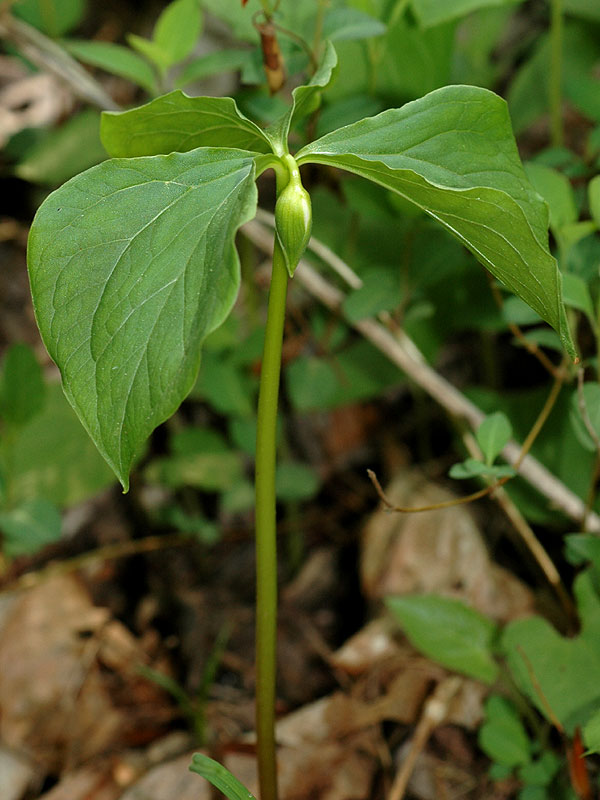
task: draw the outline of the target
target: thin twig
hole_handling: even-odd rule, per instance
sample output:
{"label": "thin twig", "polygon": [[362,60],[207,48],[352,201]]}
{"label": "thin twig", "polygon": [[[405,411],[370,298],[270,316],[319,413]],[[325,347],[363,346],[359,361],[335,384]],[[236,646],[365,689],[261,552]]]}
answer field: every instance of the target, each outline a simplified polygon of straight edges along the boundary
{"label": "thin twig", "polygon": [[554,406],[562,388],[566,375],[564,369],[564,361],[562,366],[555,374],[554,382],[542,409],[522,445],[520,454],[513,464],[514,469],[518,471],[524,459],[528,453],[548,418]]}
{"label": "thin twig", "polygon": [[508,476],[495,482],[491,485],[483,488],[466,496],[453,498],[449,500],[423,506],[409,507],[398,506],[392,503],[386,495],[374,471],[367,468],[367,473],[380,499],[388,511],[403,513],[418,513],[442,509],[464,504],[467,504],[490,494],[509,480]]}
{"label": "thin twig", "polygon": [[[456,388],[429,366],[416,345],[401,329],[394,336],[380,323],[372,319],[363,319],[350,324],[437,402],[451,415],[464,419],[474,431],[485,418],[485,414]],[[600,534],[600,516],[592,512],[586,517],[585,503],[561,481],[532,456],[527,454],[520,465],[519,475],[549,500],[551,505],[582,525],[585,520],[586,531]],[[300,282],[307,291],[335,313],[340,313],[346,295],[327,281],[305,261],[302,261],[295,274],[295,281]],[[265,249],[265,239],[269,239],[268,232],[257,221],[244,225],[245,234],[261,249]],[[520,455],[520,446],[514,441],[510,441],[502,451],[503,458],[509,463],[514,463]]]}
{"label": "thin twig", "polygon": [[103,110],[117,110],[121,108],[94,78],[58,44],[29,24],[5,12],[0,15],[0,37],[16,46],[20,53],[41,69],[54,75],[60,80],[68,85],[77,97]]}
{"label": "thin twig", "polygon": [[[573,622],[577,620],[577,612],[572,600],[563,583],[559,572],[554,563],[528,523],[509,495],[502,487],[496,487],[492,496],[501,508],[507,517],[551,586],[555,592],[569,620]],[[463,441],[468,452],[473,458],[481,458],[481,451],[472,433],[466,431],[463,435]]]}
{"label": "thin twig", "polygon": [[408,754],[396,776],[387,800],[403,800],[418,757],[423,751],[432,732],[447,718],[451,703],[463,684],[463,679],[457,676],[450,676],[439,684],[430,698],[426,701],[423,712],[415,730]]}
{"label": "thin twig", "polygon": [[[529,353],[536,358],[545,369],[555,378],[560,367],[556,367],[544,352],[540,349],[536,343],[528,340],[526,336],[518,325],[505,319],[507,325],[514,336]],[[500,290],[495,282],[494,278],[488,273],[486,273],[494,299],[501,312],[504,308],[504,300]]]}
{"label": "thin twig", "polygon": [[[401,513],[416,513],[447,508],[462,504],[466,504],[491,494],[516,476],[506,476],[499,479],[484,488],[463,497],[457,497],[450,500],[418,507],[406,507],[394,505],[386,496],[375,473],[368,468],[367,473],[380,498],[388,510]],[[549,395],[531,430],[523,443],[519,456],[513,466],[517,470],[530,449],[546,421],[556,401],[564,380],[564,372],[559,371]]]}

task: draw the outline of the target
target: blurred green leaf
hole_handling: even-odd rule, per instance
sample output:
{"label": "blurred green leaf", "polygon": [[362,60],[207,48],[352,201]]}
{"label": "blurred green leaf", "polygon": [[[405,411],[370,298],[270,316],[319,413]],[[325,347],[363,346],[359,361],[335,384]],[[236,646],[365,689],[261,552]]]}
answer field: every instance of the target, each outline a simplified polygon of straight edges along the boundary
{"label": "blurred green leaf", "polygon": [[386,32],[386,26],[378,19],[356,8],[349,6],[340,6],[327,12],[323,26],[323,37],[332,41],[362,39],[379,36]]}
{"label": "blurred green leaf", "polygon": [[217,492],[231,489],[243,476],[242,464],[240,454],[232,451],[221,452],[189,453],[156,459],[149,464],[144,473],[146,479],[151,483],[164,485],[170,488],[180,488],[184,486],[189,486],[211,492]]}
{"label": "blurred green leaf", "polygon": [[238,368],[231,358],[225,358],[208,351],[203,356],[197,381],[194,390],[194,398],[206,400],[216,411],[225,415],[235,415],[243,417],[254,416],[254,383],[245,370]]}
{"label": "blurred green leaf", "polygon": [[588,429],[583,417],[580,404],[582,400],[588,420],[598,439],[600,439],[600,383],[589,381],[584,383],[581,396],[578,390],[573,391],[571,397],[570,418],[574,431],[581,445],[591,452],[596,452],[597,446]]}
{"label": "blurred green leaf", "polygon": [[532,786],[548,786],[562,766],[562,761],[550,750],[544,750],[538,759],[522,766],[518,771],[518,777],[525,783]]}
{"label": "blurred green leaf", "polygon": [[600,669],[600,602],[589,571],[578,576],[574,587],[581,619],[582,629],[578,636],[571,638],[562,637],[544,618],[534,617],[514,621],[508,624],[501,639],[501,646],[516,684],[546,718],[550,707],[569,735],[588,720],[592,711],[600,706],[600,684],[597,679]]}
{"label": "blurred green leaf", "polygon": [[177,78],[176,83],[176,88],[182,88],[195,81],[200,81],[217,74],[240,70],[253,58],[253,51],[246,49],[221,49],[196,58],[186,65]]}
{"label": "blurred green leaf", "polygon": [[1,548],[7,556],[12,557],[34,554],[47,545],[59,539],[61,532],[61,520],[60,513],[54,505],[46,500],[36,499],[24,503],[8,511],[0,511]]}
{"label": "blurred green leaf", "polygon": [[565,536],[565,555],[568,562],[573,565],[578,566],[590,561],[596,569],[600,569],[600,538],[593,534],[570,534]]}
{"label": "blurred green leaf", "polygon": [[50,131],[28,151],[24,158],[16,165],[14,170],[17,176],[25,180],[47,186],[57,186],[84,170],[105,160],[106,154],[99,137],[100,115],[96,110],[85,109],[69,119],[57,128]]}
{"label": "blurred green leaf", "polygon": [[130,49],[121,45],[110,42],[81,40],[64,40],[62,44],[68,52],[83,63],[102,69],[107,72],[126,79],[145,89],[148,93],[154,94],[156,86],[156,76],[148,62]]}
{"label": "blurred green leaf", "polygon": [[454,19],[459,18],[482,8],[505,5],[516,5],[524,0],[411,0],[415,14],[420,24],[424,27],[430,27]]}
{"label": "blurred green leaf", "polygon": [[285,502],[300,501],[307,500],[315,496],[319,489],[320,481],[317,472],[311,467],[305,464],[281,460],[277,467],[276,480],[276,493],[278,500]]}
{"label": "blurred green leaf", "polygon": [[401,297],[398,272],[376,267],[362,274],[363,286],[349,293],[343,304],[344,316],[351,322],[377,315],[380,311],[391,311],[399,305]]}
{"label": "blurred green leaf", "polygon": [[507,416],[502,412],[497,412],[487,416],[480,425],[476,433],[476,439],[482,451],[487,465],[491,465],[512,436],[512,426]]}
{"label": "blurred green leaf", "polygon": [[593,329],[596,329],[597,325],[595,318],[593,303],[589,289],[585,281],[579,276],[572,273],[563,273],[563,300],[566,305],[582,312],[586,315]]}
{"label": "blurred green leaf", "polygon": [[399,597],[387,597],[386,604],[413,645],[427,656],[448,668],[488,684],[493,683],[498,675],[498,667],[493,657],[492,650],[497,628],[494,622],[458,600],[434,595],[410,595]]}
{"label": "blurred green leaf", "polygon": [[41,411],[20,428],[9,445],[6,438],[0,439],[0,462],[9,463],[8,488],[12,501],[21,504],[30,500],[42,498],[62,508],[74,505],[92,496],[114,482],[114,475],[96,448],[65,398],[59,384],[51,383],[46,386],[46,401]]}
{"label": "blurred green leaf", "polygon": [[86,0],[17,0],[12,5],[12,9],[16,15],[51,37],[61,36],[77,26],[82,19],[87,9]]}
{"label": "blurred green leaf", "polygon": [[183,60],[192,52],[201,33],[203,19],[198,0],[173,0],[161,13],[156,23],[153,33],[153,41],[161,51],[165,53],[166,59],[162,65],[167,68]]}
{"label": "blurred green leaf", "polygon": [[286,368],[285,375],[290,399],[294,407],[300,411],[306,411],[327,408],[335,393],[337,385],[337,380],[331,364],[327,360],[313,356],[303,356],[296,359]]}
{"label": "blurred green leaf", "polygon": [[506,699],[497,695],[491,695],[485,703],[484,720],[478,732],[478,744],[485,754],[496,763],[509,767],[514,767],[529,763],[531,756],[531,743],[523,724],[515,707]]}
{"label": "blurred green leaf", "polygon": [[14,426],[22,426],[42,410],[45,400],[46,391],[41,368],[31,348],[25,344],[17,343],[8,348],[4,357],[0,374],[0,416],[5,423]]}
{"label": "blurred green leaf", "polygon": [[588,184],[588,192],[590,211],[592,217],[597,226],[600,227],[600,175],[596,175]]}
{"label": "blurred green leaf", "polygon": [[583,739],[589,754],[594,753],[600,753],[600,707],[591,717],[583,727]]}
{"label": "blurred green leaf", "polygon": [[568,14],[573,14],[592,21],[600,22],[600,7],[597,2],[597,0],[563,0],[564,11]]}
{"label": "blurred green leaf", "polygon": [[526,176],[534,188],[544,199],[548,203],[550,227],[555,233],[560,231],[563,226],[577,221],[578,216],[573,189],[570,182],[566,176],[554,169],[535,162],[529,162],[524,165]]}

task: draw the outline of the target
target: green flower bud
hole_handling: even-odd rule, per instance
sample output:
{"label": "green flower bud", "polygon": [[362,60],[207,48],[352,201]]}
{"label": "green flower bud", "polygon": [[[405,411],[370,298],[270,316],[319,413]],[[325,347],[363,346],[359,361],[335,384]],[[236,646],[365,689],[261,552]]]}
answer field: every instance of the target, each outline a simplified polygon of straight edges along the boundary
{"label": "green flower bud", "polygon": [[310,240],[312,224],[312,212],[310,196],[302,185],[298,169],[294,163],[295,168],[291,172],[290,180],[280,194],[277,200],[275,210],[276,231],[279,242],[282,248],[288,273],[292,276]]}

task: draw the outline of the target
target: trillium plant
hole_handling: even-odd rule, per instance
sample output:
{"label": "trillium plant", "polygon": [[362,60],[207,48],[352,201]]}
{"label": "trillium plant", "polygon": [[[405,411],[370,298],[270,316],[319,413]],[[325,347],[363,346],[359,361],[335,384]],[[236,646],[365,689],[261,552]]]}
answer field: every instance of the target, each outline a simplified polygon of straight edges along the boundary
{"label": "trillium plant", "polygon": [[[560,274],[548,246],[548,207],[528,183],[518,155],[505,102],[491,91],[471,86],[447,86],[417,100],[331,132],[291,154],[287,145],[290,128],[315,111],[338,61],[332,45],[327,43],[312,81],[294,90],[290,108],[274,125],[264,130],[241,113],[232,98],[190,97],[176,90],[133,110],[102,115],[101,138],[111,158],[68,181],[45,200],[36,215],[29,240],[28,262],[35,312],[44,343],[61,372],[64,391],[95,444],[128,491],[130,469],[153,430],[173,414],[193,386],[200,366],[203,339],[222,323],[232,309],[240,284],[240,265],[234,242],[237,230],[255,215],[257,204],[256,178],[271,168],[277,177],[276,230],[259,396],[256,471],[257,631],[257,739],[261,800],[275,800],[277,793],[274,724],[277,592],[276,581],[275,431],[287,285],[310,238],[311,200],[302,184],[300,168],[308,163],[343,169],[381,185],[423,210],[462,242],[490,273],[538,312],[559,334],[568,353],[574,353],[562,302]],[[233,797],[251,797],[223,768],[203,757],[196,757],[192,767]]]}

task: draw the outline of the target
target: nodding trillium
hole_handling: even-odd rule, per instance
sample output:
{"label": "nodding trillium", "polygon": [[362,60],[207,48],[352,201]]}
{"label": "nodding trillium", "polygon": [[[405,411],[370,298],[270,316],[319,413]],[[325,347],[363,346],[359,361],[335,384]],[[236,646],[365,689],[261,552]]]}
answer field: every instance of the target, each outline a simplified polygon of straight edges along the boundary
{"label": "nodding trillium", "polygon": [[292,156],[286,155],[284,157],[289,170],[289,181],[277,199],[275,211],[276,231],[284,256],[288,273],[292,276],[310,240],[312,225],[312,209],[310,196],[301,183],[300,174],[296,163]]}

